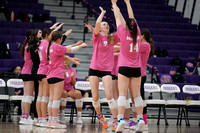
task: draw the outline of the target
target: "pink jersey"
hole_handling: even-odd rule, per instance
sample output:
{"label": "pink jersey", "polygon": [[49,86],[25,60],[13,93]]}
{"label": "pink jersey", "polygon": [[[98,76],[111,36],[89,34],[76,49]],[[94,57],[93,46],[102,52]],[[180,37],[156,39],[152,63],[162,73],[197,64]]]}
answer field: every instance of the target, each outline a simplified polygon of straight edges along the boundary
{"label": "pink jersey", "polygon": [[137,29],[138,27],[137,42],[136,44],[133,44],[132,37],[129,31],[125,29],[122,25],[119,25],[117,31],[117,33],[120,39],[121,44],[120,47],[120,52],[118,66],[121,67],[127,67],[136,68],[140,67],[139,56],[139,46],[138,46],[140,42],[141,38],[141,35],[140,30],[138,25]]}
{"label": "pink jersey", "polygon": [[23,66],[21,74],[31,74],[31,70],[32,70],[33,63],[31,59],[30,51],[28,52],[27,53],[28,44],[28,42],[25,47],[24,54],[24,62],[25,62]]}
{"label": "pink jersey", "polygon": [[141,76],[146,76],[146,71],[145,70],[149,56],[151,48],[150,44],[147,42],[143,42],[145,43],[141,43],[139,44],[140,50],[140,55],[141,69]]}
{"label": "pink jersey", "polygon": [[[113,47],[114,45],[109,44],[107,38],[107,36],[104,36],[99,33],[95,37],[94,31],[92,36],[93,42],[93,54],[90,66],[91,69],[102,71],[109,71],[111,72],[113,68],[114,60],[114,51]],[[114,34],[113,36],[114,40],[119,40],[117,34]]]}
{"label": "pink jersey", "polygon": [[65,77],[64,86],[64,90],[69,91],[74,89],[74,88],[71,84],[71,74],[74,70],[74,77],[77,81],[77,77],[76,70],[72,68],[69,67],[65,69]]}
{"label": "pink jersey", "polygon": [[39,46],[39,50],[38,51],[40,59],[40,63],[39,68],[37,74],[39,74],[46,75],[48,71],[49,62],[47,58],[47,51],[49,42],[47,41],[42,41]]}
{"label": "pink jersey", "polygon": [[64,79],[64,70],[65,72],[64,63],[64,56],[66,52],[67,48],[68,47],[65,47],[59,44],[53,44],[50,46],[49,55],[50,59],[49,64],[49,69],[47,73],[47,79],[52,78],[57,78]]}

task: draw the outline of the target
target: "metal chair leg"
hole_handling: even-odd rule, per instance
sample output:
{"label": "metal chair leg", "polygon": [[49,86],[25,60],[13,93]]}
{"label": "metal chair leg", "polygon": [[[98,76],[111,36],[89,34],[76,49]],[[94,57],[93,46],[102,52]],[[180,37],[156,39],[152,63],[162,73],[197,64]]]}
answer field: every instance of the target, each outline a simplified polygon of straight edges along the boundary
{"label": "metal chair leg", "polygon": [[165,119],[165,125],[168,126],[169,125],[167,120],[166,109],[164,105],[163,108],[163,112]]}
{"label": "metal chair leg", "polygon": [[176,126],[177,125],[179,124],[180,116],[180,108],[179,106],[178,115]]}
{"label": "metal chair leg", "polygon": [[159,125],[160,121],[161,108],[161,106],[159,107],[158,118],[157,125]]}

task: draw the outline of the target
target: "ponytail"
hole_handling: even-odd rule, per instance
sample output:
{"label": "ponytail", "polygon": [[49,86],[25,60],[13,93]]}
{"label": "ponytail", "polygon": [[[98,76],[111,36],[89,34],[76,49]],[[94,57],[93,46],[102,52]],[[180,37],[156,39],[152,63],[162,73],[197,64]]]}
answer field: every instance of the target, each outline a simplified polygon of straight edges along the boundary
{"label": "ponytail", "polygon": [[47,59],[50,60],[49,55],[50,51],[49,53],[50,47],[52,45],[52,41],[51,39],[48,45],[47,54]]}
{"label": "ponytail", "polygon": [[138,32],[137,28],[137,24],[135,20],[136,19],[132,19],[130,18],[126,21],[126,25],[127,25],[130,32],[133,40],[133,44],[136,44],[137,40],[137,36]]}
{"label": "ponytail", "polygon": [[20,54],[23,58],[24,56],[24,52],[26,44],[29,42],[30,37],[32,30],[28,30],[26,33],[26,36],[24,42],[23,42],[21,47],[20,50]]}
{"label": "ponytail", "polygon": [[149,55],[149,59],[151,59],[154,55],[154,42],[152,38],[150,38],[147,42],[150,44],[151,48],[150,54]]}
{"label": "ponytail", "polygon": [[145,28],[141,30],[141,35],[144,35],[145,40],[151,45],[151,50],[149,55],[149,59],[151,59],[153,57],[154,53],[154,42],[152,38],[151,37],[150,31],[147,29]]}

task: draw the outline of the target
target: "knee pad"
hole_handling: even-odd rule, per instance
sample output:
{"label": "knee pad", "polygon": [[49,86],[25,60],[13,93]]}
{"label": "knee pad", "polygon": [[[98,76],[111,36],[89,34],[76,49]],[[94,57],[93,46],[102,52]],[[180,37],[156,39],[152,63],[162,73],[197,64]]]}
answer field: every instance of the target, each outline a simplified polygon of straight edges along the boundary
{"label": "knee pad", "polygon": [[23,96],[22,101],[22,102],[26,102],[25,101],[26,96]]}
{"label": "knee pad", "polygon": [[48,103],[49,99],[49,97],[44,97],[43,95],[41,102]]}
{"label": "knee pad", "polygon": [[60,106],[60,100],[54,100],[53,99],[52,108],[59,108]]}
{"label": "knee pad", "polygon": [[48,106],[48,108],[52,108],[52,105],[53,101],[49,101]]}
{"label": "knee pad", "polygon": [[67,100],[67,98],[61,98],[60,105],[61,106],[66,106]]}
{"label": "knee pad", "polygon": [[82,108],[83,106],[83,99],[81,98],[82,99],[77,99],[75,100],[76,104],[77,109],[78,108]]}
{"label": "knee pad", "polygon": [[38,102],[41,102],[42,101],[42,97],[38,96],[37,99]]}
{"label": "knee pad", "polygon": [[107,100],[108,102],[109,107],[110,109],[114,109],[118,106],[116,106],[116,101],[112,98],[111,100]]}
{"label": "knee pad", "polygon": [[136,112],[136,109],[135,104],[132,104],[132,112]]}
{"label": "knee pad", "polygon": [[134,98],[135,103],[135,107],[139,107],[144,105],[143,100],[141,96],[137,96],[139,97]]}
{"label": "knee pad", "polygon": [[25,96],[25,101],[24,102],[31,104],[33,99],[33,96]]}
{"label": "knee pad", "polygon": [[119,96],[118,101],[118,107],[122,106],[126,107],[126,97],[124,96]]}
{"label": "knee pad", "polygon": [[126,101],[126,109],[129,109],[130,107],[130,100],[128,98]]}
{"label": "knee pad", "polygon": [[92,103],[94,108],[96,108],[100,107],[100,105],[99,100],[96,102],[93,101]]}

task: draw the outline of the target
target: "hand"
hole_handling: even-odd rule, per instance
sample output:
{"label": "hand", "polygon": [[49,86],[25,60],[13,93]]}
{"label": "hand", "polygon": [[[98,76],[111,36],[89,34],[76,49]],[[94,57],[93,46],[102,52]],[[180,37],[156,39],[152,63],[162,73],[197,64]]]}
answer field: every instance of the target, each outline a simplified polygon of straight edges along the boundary
{"label": "hand", "polygon": [[83,43],[79,46],[82,48],[89,46],[85,43]]}
{"label": "hand", "polygon": [[78,41],[76,44],[76,46],[78,46],[82,44],[84,42],[82,41]]}
{"label": "hand", "polygon": [[51,29],[55,29],[56,28],[59,23],[60,25],[60,22],[55,23],[52,27],[49,28]]}
{"label": "hand", "polygon": [[89,24],[85,23],[85,27],[87,27],[90,32],[93,32],[94,31],[94,27],[93,27],[88,23]]}
{"label": "hand", "polygon": [[75,61],[80,62],[80,59],[78,58],[73,58]]}
{"label": "hand", "polygon": [[130,3],[130,0],[124,0],[125,3]]}
{"label": "hand", "polygon": [[106,10],[105,10],[101,7],[98,8],[102,11],[100,12],[104,14],[106,13]]}
{"label": "hand", "polygon": [[72,30],[72,29],[69,30],[64,33],[65,36],[69,36],[71,34]]}
{"label": "hand", "polygon": [[116,4],[117,2],[117,0],[111,0],[112,4]]}

